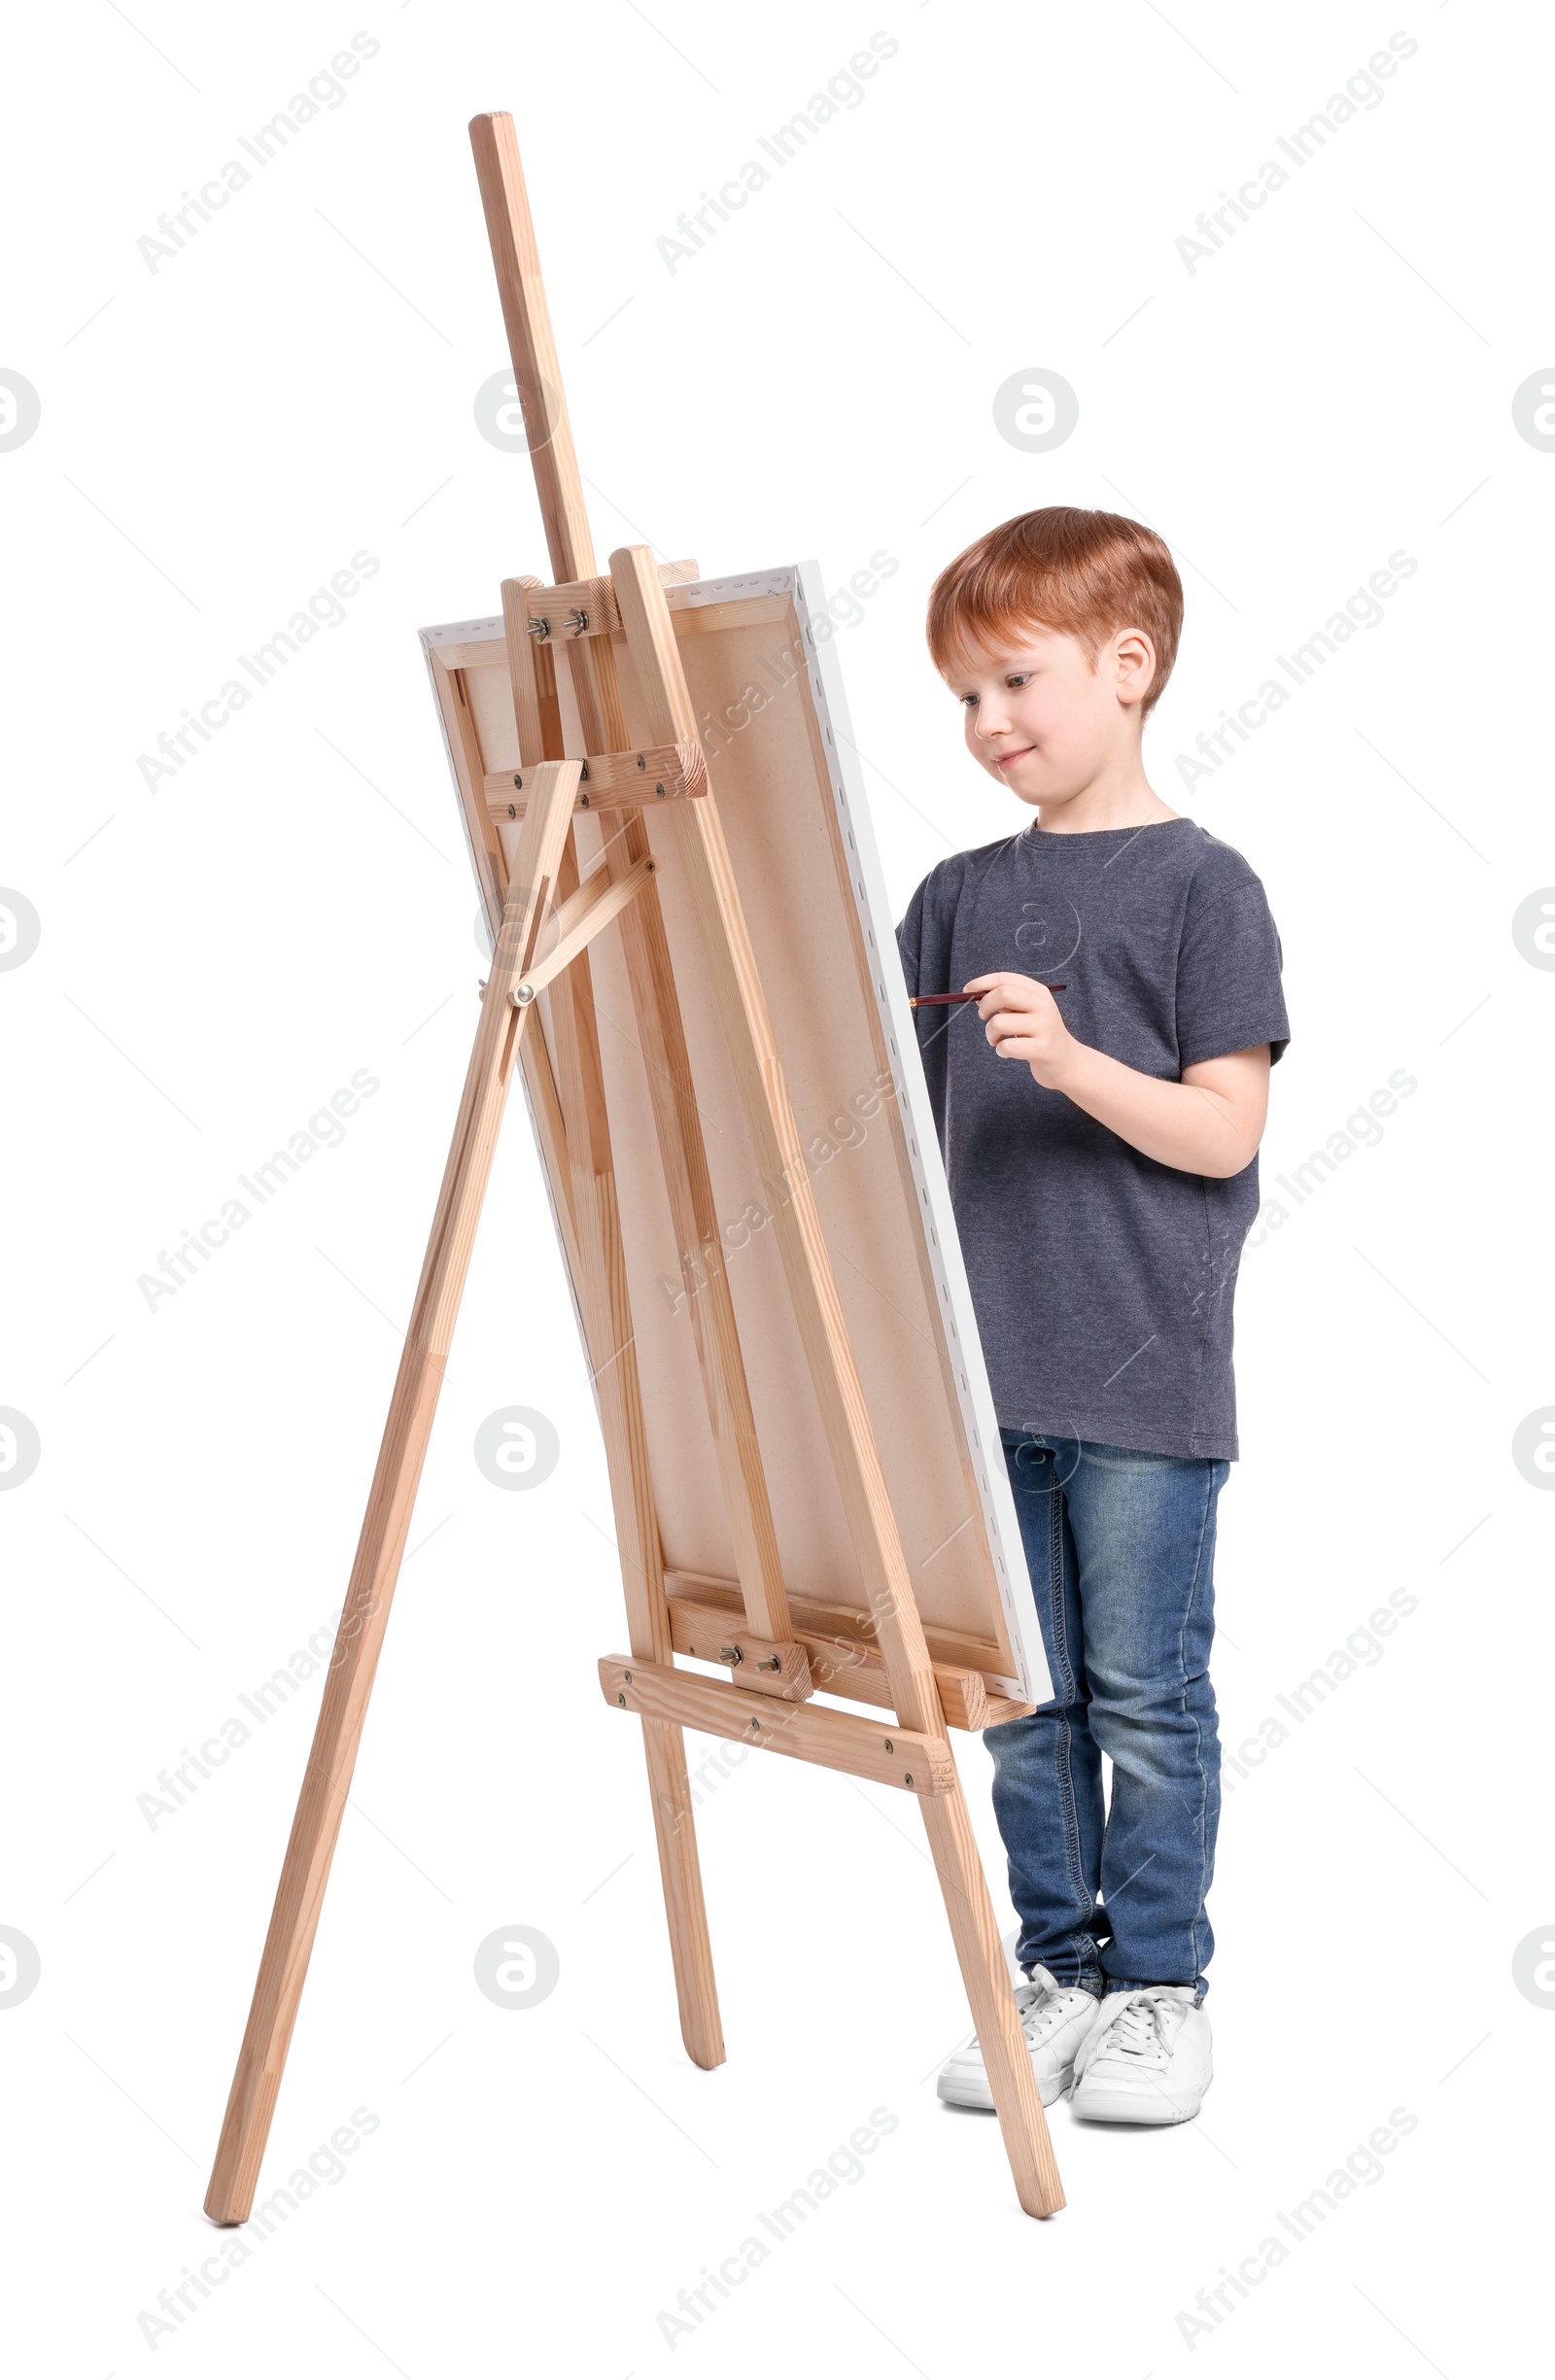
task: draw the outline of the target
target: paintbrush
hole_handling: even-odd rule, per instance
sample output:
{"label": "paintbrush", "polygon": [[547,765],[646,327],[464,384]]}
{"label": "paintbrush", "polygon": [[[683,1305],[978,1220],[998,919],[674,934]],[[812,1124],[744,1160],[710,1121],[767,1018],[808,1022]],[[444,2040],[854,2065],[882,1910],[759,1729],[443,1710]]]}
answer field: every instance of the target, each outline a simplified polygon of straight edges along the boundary
{"label": "paintbrush", "polygon": [[[947,993],[910,996],[910,1008],[932,1005],[953,1005],[979,1001],[986,994],[970,992],[950,992]],[[1065,983],[1057,983],[1041,985],[1051,992],[1059,992],[1068,988]]]}

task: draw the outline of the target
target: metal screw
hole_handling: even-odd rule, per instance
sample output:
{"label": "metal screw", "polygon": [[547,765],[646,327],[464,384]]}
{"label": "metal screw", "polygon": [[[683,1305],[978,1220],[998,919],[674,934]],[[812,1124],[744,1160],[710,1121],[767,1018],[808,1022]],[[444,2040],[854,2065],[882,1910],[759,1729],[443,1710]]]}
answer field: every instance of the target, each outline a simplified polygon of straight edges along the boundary
{"label": "metal screw", "polygon": [[536,996],[535,987],[531,983],[523,983],[514,988],[512,996],[514,1005],[521,1007],[526,1006],[533,1002]]}
{"label": "metal screw", "polygon": [[585,793],[579,796],[579,807],[586,810],[590,807],[590,796]]}
{"label": "metal screw", "polygon": [[760,1730],[760,1724],[758,1720],[753,1718],[749,1723],[751,1729],[753,1733],[759,1734]]}
{"label": "metal screw", "polygon": [[759,1671],[768,1672],[778,1672],[781,1666],[780,1656],[776,1654],[756,1665]]}
{"label": "metal screw", "polygon": [[908,1773],[905,1778],[905,1782],[908,1786],[912,1786],[914,1781],[912,1774]]}
{"label": "metal screw", "polygon": [[548,618],[531,619],[528,625],[528,633],[539,640],[547,639],[551,632]]}
{"label": "metal screw", "polygon": [[518,773],[514,773],[512,781],[515,789],[522,789],[522,776]]}
{"label": "metal screw", "polygon": [[628,1671],[623,1673],[624,1683],[632,1683],[632,1673]]}
{"label": "metal screw", "polygon": [[516,818],[516,805],[509,804],[507,810],[508,818]]}
{"label": "metal screw", "polygon": [[894,1744],[890,1739],[885,1739],[883,1747],[888,1754],[894,1752]]}
{"label": "metal screw", "polygon": [[718,1659],[732,1667],[742,1664],[743,1657],[742,1648],[737,1645],[721,1647]]}
{"label": "metal screw", "polygon": [[623,1693],[618,1693],[616,1699],[618,1706],[625,1707],[625,1697]]}
{"label": "metal screw", "polygon": [[643,755],[639,753],[637,757],[636,764],[639,771],[645,771],[645,759]]}
{"label": "metal screw", "polygon": [[580,769],[580,777],[582,782],[588,782],[590,774],[588,763],[586,759],[581,762]]}
{"label": "metal screw", "polygon": [[660,782],[656,784],[656,796],[659,798],[666,798],[664,784]]}

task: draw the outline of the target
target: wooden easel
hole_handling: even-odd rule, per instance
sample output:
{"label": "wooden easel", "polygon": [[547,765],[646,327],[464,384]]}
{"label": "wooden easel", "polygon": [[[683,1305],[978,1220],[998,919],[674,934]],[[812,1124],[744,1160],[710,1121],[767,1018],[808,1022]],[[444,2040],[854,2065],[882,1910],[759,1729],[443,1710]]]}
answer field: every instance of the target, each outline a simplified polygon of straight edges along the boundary
{"label": "wooden easel", "polygon": [[[503,904],[451,1148],[204,2208],[221,2225],[249,2217],[349,1788],[513,1067],[521,1062],[596,1378],[627,1602],[630,1653],[600,1662],[605,1699],[641,1721],[683,2038],[694,2063],[711,2069],[725,2058],[681,1730],[687,1725],[907,1789],[918,1799],[1021,2207],[1043,2217],[1065,2203],[946,1727],[990,1723],[980,1679],[932,1663],[847,1334],[659,572],[646,547],[621,548],[598,575],[511,119],[491,114],[469,128],[554,581],[503,581],[503,621],[522,765],[522,822],[484,821],[486,854]],[[764,1179],[789,1185],[776,1217],[782,1265],[871,1615],[847,1637],[840,1613],[788,1604],[775,1533],[643,812],[651,803],[687,875],[748,1127]],[[619,925],[677,1245],[702,1254],[689,1310],[738,1568],[741,1605],[665,1587],[586,949],[612,920]],[[602,868],[580,885],[571,820],[589,805],[620,815]],[[610,637],[623,633],[648,723],[646,747],[629,738]],[[554,646],[563,651],[587,756],[560,757]],[[739,1662],[740,1685],[675,1669],[674,1653],[707,1654]],[[881,1723],[809,1700],[817,1683],[895,1712]],[[526,1025],[547,986],[552,1043]]]}

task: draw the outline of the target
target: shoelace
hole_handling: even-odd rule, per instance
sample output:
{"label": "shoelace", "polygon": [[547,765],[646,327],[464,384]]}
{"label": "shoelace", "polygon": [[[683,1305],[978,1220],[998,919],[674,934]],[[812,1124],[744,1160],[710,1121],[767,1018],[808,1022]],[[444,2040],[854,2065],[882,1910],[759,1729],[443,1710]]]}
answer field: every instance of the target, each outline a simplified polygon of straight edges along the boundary
{"label": "shoelace", "polygon": [[1027,1983],[1017,1987],[1015,1997],[1023,2034],[1028,2042],[1033,2042],[1067,2019],[1075,2012],[1064,2004],[1072,1995],[1066,1991],[1036,1983]]}
{"label": "shoelace", "polygon": [[1166,2062],[1173,2038],[1187,2012],[1182,2004],[1152,1991],[1127,1995],[1123,2007],[1110,2019],[1092,2053],[1093,2058],[1123,2056],[1142,2063],[1158,2064]]}

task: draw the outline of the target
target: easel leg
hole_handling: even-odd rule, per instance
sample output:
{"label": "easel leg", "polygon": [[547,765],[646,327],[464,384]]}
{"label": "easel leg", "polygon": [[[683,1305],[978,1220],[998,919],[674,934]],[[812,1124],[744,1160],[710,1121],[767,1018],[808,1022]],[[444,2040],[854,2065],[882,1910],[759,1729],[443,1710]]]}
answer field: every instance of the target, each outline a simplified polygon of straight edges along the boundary
{"label": "easel leg", "polygon": [[954,1944],[1019,2203],[1027,2214],[1043,2218],[1062,2208],[1065,2200],[1027,2048],[1013,1996],[1004,1950],[959,1782],[952,1793],[921,1800],[921,1807]]}
{"label": "easel leg", "polygon": [[[588,963],[584,956],[552,988],[550,1012],[580,1255],[580,1291],[611,1485],[632,1650],[643,1658],[669,1662],[673,1655],[641,1402]],[[708,2069],[723,2063],[725,2055],[681,1729],[671,1722],[644,1719],[641,1723],[683,2041],[693,2063]]]}
{"label": "easel leg", "polygon": [[672,1722],[643,1718],[641,1723],[683,2042],[694,2064],[709,2070],[724,2062],[725,2053],[704,1900],[682,1729]]}
{"label": "easel leg", "polygon": [[581,765],[570,760],[550,766],[533,794],[499,936],[429,1247],[406,1337],[340,1625],[204,2208],[218,2224],[242,2223],[251,2209],[365,1716],[524,1018],[508,996],[532,955],[545,910],[551,904]]}

